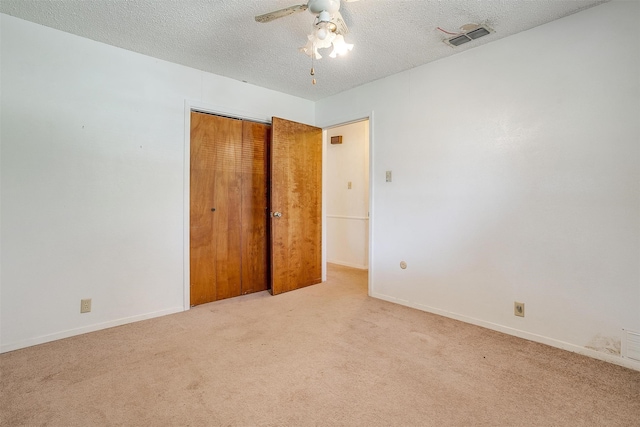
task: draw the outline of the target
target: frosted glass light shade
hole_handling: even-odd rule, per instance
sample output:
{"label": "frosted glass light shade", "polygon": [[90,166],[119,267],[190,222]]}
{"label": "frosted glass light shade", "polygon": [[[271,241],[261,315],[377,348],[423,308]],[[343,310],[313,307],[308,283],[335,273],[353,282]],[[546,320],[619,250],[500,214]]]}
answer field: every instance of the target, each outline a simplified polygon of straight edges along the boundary
{"label": "frosted glass light shade", "polygon": [[320,59],[323,57],[319,54],[318,49],[318,45],[314,46],[314,44],[311,36],[308,36],[309,39],[304,47],[299,48],[299,51],[306,54],[307,56],[312,57],[315,59]]}
{"label": "frosted glass light shade", "polygon": [[338,55],[344,55],[353,49],[354,45],[346,43],[344,39],[343,35],[339,34],[334,37],[333,43],[333,50],[329,56],[334,58]]}
{"label": "frosted glass light shade", "polygon": [[314,25],[311,34],[307,34],[307,44],[298,50],[315,59],[321,59],[322,57],[317,50],[331,47],[333,44],[333,50],[330,55],[330,57],[334,58],[338,55],[344,55],[349,51],[353,49],[353,44],[345,43],[344,36],[335,32],[336,27],[334,23],[322,21]]}

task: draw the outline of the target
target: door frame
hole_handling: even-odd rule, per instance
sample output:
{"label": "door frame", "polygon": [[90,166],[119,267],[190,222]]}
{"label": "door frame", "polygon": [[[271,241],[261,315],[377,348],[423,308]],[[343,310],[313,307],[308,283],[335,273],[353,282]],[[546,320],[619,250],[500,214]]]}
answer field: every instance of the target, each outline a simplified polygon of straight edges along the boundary
{"label": "door frame", "polygon": [[[368,120],[369,126],[369,189],[369,212],[368,231],[369,235],[368,244],[368,295],[372,297],[374,288],[374,236],[374,194],[376,172],[374,168],[374,110],[362,112],[352,114],[339,114],[334,118],[315,125],[323,129],[323,163],[322,176],[323,188],[327,188],[326,184],[327,170],[326,172],[327,162],[326,160],[328,139],[327,134],[328,129]],[[327,232],[326,191],[322,192],[322,280],[326,282],[327,276],[327,244],[326,246]]]}
{"label": "door frame", "polygon": [[271,116],[260,116],[250,112],[206,103],[195,100],[185,100],[184,107],[184,121],[185,125],[184,129],[183,180],[183,309],[186,311],[191,308],[190,303],[190,176],[191,136],[191,111],[218,115],[231,118],[238,119],[267,124],[272,124]]}

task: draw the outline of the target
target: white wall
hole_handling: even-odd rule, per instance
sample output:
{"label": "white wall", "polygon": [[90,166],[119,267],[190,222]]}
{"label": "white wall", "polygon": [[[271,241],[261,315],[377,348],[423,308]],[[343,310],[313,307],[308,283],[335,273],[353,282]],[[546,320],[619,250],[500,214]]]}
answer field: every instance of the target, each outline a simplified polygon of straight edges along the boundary
{"label": "white wall", "polygon": [[[618,356],[623,327],[640,332],[640,51],[637,45],[638,2],[611,2],[495,42],[319,101],[316,105],[316,124],[325,127],[364,111],[373,111],[373,256],[370,268],[372,295],[626,365],[640,366]],[[513,316],[513,301],[525,302],[525,319]],[[385,170],[393,170],[393,183],[385,183]],[[399,269],[401,259],[409,263],[406,270]]]}
{"label": "white wall", "polygon": [[[368,136],[369,122],[366,120],[337,127],[327,130],[326,151],[326,171],[324,191],[326,192],[327,214],[327,262],[363,269],[368,269],[368,246],[369,170],[369,140]],[[342,144],[331,145],[330,141],[331,136],[342,135]],[[347,187],[351,181],[351,190]]]}
{"label": "white wall", "polygon": [[[183,310],[183,204],[185,100],[266,120],[273,115],[313,125],[315,107],[312,102],[126,51],[1,14],[1,202],[0,351],[6,351],[101,328]],[[93,298],[92,313],[79,314],[80,298]]]}

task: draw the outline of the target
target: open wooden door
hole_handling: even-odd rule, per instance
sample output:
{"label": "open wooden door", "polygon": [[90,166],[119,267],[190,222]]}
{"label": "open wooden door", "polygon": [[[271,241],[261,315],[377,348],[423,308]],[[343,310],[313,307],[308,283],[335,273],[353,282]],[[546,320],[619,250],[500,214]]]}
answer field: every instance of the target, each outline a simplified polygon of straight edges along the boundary
{"label": "open wooden door", "polygon": [[274,117],[272,123],[271,158],[271,291],[274,295],[322,282],[321,266],[322,220],[322,129]]}

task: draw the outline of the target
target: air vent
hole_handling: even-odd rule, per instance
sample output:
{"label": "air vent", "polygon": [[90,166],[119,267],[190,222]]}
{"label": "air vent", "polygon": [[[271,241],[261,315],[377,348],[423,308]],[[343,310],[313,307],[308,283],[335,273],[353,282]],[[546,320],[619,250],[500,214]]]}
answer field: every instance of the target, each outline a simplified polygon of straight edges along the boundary
{"label": "air vent", "polygon": [[468,32],[466,35],[470,38],[474,40],[476,39],[490,34],[490,31],[483,27],[478,28],[478,29]]}
{"label": "air vent", "polygon": [[449,38],[448,43],[454,46],[458,46],[462,44],[466,43],[473,40],[465,35],[461,35],[450,39]]}
{"label": "air vent", "polygon": [[490,34],[494,32],[490,27],[473,24],[469,24],[461,28],[462,32],[452,37],[443,41],[450,46],[456,47],[469,42]]}

